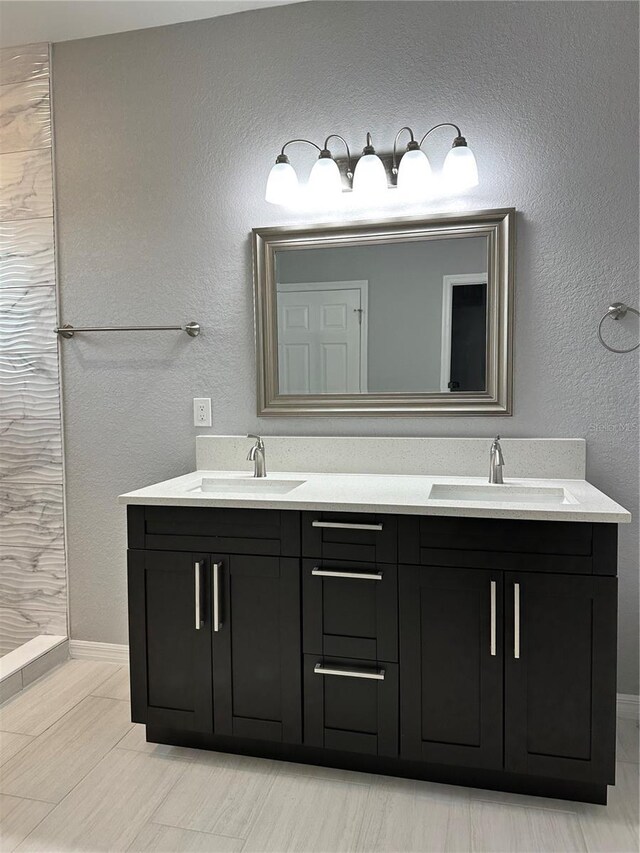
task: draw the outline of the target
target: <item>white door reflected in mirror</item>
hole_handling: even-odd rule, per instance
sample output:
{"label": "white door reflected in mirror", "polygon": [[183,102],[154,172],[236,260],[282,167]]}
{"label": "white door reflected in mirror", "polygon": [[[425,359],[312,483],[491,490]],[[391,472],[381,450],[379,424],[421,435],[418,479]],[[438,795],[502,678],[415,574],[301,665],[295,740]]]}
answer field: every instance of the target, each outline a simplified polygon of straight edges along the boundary
{"label": "white door reflected in mirror", "polygon": [[443,392],[483,392],[486,387],[487,289],[488,246],[486,236],[401,242],[276,252],[277,341],[278,345],[278,392],[282,395],[298,395]]}
{"label": "white door reflected in mirror", "polygon": [[345,282],[319,282],[278,284],[278,357],[280,394],[293,394],[367,393],[367,333],[365,316],[368,302],[368,281]]}

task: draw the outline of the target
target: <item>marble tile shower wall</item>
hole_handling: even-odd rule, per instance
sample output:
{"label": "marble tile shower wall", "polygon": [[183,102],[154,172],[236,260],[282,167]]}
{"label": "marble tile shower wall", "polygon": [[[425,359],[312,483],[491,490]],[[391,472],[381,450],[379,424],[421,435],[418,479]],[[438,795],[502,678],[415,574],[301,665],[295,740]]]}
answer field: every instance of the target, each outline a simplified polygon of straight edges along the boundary
{"label": "marble tile shower wall", "polygon": [[63,476],[57,339],[53,331],[56,321],[56,284],[54,251],[51,107],[49,81],[49,46],[38,44],[0,50],[0,656],[39,634],[67,634],[66,571],[63,512]]}

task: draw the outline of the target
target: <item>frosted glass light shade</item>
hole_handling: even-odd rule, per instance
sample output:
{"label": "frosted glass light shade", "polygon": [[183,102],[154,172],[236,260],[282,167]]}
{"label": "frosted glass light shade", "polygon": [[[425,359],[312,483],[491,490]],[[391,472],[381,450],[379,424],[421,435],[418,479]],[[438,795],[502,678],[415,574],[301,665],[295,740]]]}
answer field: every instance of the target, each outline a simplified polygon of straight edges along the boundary
{"label": "frosted glass light shade", "polygon": [[299,187],[297,175],[290,163],[286,162],[275,163],[269,174],[266,187],[265,198],[267,202],[278,205],[285,205],[293,203],[297,198]]}
{"label": "frosted glass light shade", "polygon": [[469,147],[460,145],[452,148],[446,156],[442,172],[443,181],[447,189],[454,190],[465,190],[478,185],[478,172],[475,157]]}
{"label": "frosted glass light shade", "polygon": [[338,198],[342,192],[342,181],[339,169],[334,159],[330,157],[320,157],[313,166],[310,173],[308,185],[309,191],[315,199],[321,198],[326,200]]}
{"label": "frosted glass light shade", "polygon": [[430,162],[421,149],[407,150],[400,161],[397,178],[397,189],[405,195],[418,196],[424,196],[428,191],[432,178],[432,172]]}
{"label": "frosted glass light shade", "polygon": [[353,191],[363,195],[373,195],[384,192],[388,188],[386,172],[383,163],[377,155],[373,154],[365,154],[358,161],[356,165],[353,180]]}

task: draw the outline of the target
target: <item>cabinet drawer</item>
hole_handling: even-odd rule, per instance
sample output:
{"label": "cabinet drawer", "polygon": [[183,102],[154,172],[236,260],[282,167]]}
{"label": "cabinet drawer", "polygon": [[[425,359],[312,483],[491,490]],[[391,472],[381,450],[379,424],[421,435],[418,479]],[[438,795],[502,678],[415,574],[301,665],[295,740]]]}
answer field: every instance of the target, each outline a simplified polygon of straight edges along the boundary
{"label": "cabinet drawer", "polygon": [[397,566],[388,564],[364,563],[305,559],[303,563],[303,649],[309,654],[398,662],[397,585]]}
{"label": "cabinet drawer", "polygon": [[206,507],[130,506],[128,510],[128,536],[130,548],[143,548],[149,550],[168,550],[233,553],[271,556],[297,556],[300,552],[300,513],[293,511],[284,511],[265,509],[243,509]]}
{"label": "cabinet drawer", "polygon": [[335,750],[389,756],[398,755],[398,664],[379,663],[355,659],[331,658],[314,655],[304,655],[304,744]]}
{"label": "cabinet drawer", "polygon": [[435,517],[421,517],[419,521],[420,547],[427,549],[431,548],[518,552],[534,554],[577,555],[590,556],[592,549],[592,525],[588,523],[553,521],[523,521],[504,519],[490,519]]}
{"label": "cabinet drawer", "polygon": [[399,563],[439,566],[583,574],[615,574],[616,534],[615,525],[597,525],[573,522],[443,517],[417,517],[401,516],[398,523]]}
{"label": "cabinet drawer", "polygon": [[397,519],[393,516],[376,514],[315,512],[304,512],[302,516],[302,552],[304,557],[314,557],[329,560],[349,560],[376,563],[397,563]]}

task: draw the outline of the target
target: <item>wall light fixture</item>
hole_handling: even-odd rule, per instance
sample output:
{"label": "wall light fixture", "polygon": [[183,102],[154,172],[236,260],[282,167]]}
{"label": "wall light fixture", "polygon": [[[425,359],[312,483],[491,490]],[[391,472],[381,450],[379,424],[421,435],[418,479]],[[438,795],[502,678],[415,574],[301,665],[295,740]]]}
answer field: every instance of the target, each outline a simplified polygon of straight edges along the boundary
{"label": "wall light fixture", "polygon": [[[435,182],[430,162],[422,147],[428,136],[438,128],[449,127],[457,131],[452,146],[445,159],[441,174],[441,184],[444,192],[455,193],[464,191],[478,185],[478,171],[475,157],[457,125],[448,122],[438,124],[428,130],[418,142],[412,129],[405,125],[395,136],[389,177],[383,161],[378,155],[373,145],[371,134],[367,133],[366,144],[354,170],[348,142],[339,134],[329,134],[322,147],[310,140],[298,138],[287,141],[283,146],[268,176],[265,198],[268,202],[279,205],[293,205],[300,199],[301,189],[297,175],[285,151],[287,147],[295,143],[311,145],[320,153],[311,170],[306,190],[311,200],[329,203],[339,198],[342,192],[353,191],[364,198],[378,196],[388,189],[397,188],[402,197],[427,198],[432,194]],[[328,146],[331,139],[340,139],[346,150],[346,182],[342,176],[339,166]],[[409,141],[398,163],[398,140],[404,132],[409,133]]]}

